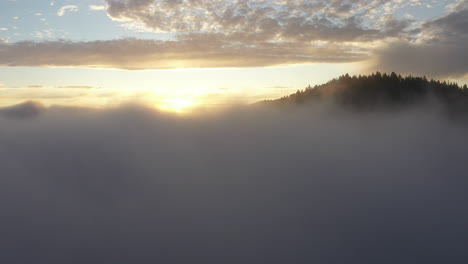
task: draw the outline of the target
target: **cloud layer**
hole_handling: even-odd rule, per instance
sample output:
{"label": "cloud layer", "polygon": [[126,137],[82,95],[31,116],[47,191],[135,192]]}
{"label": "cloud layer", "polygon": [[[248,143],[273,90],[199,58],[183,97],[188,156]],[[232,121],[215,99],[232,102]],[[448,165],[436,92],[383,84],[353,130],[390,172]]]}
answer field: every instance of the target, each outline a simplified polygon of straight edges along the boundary
{"label": "cloud layer", "polygon": [[226,0],[204,1],[182,0],[178,1],[158,0],[107,0],[109,17],[119,21],[129,21],[135,24],[157,32],[176,33],[186,32],[221,33],[244,41],[249,40],[253,42],[264,41],[312,41],[316,40],[327,41],[352,41],[382,37],[385,28],[379,29],[363,25],[360,20],[362,13],[389,1],[282,1],[244,0],[224,1]]}
{"label": "cloud layer", "polygon": [[205,36],[200,39],[196,36],[191,36],[175,41],[147,40],[133,38],[116,40],[83,42],[60,41],[34,42],[0,43],[0,64],[4,66],[74,66],[102,68],[115,68],[136,70],[141,69],[201,68],[214,67],[250,67],[300,63],[323,62],[347,62],[365,59],[366,54],[349,46],[344,45],[312,46],[299,43],[263,43],[248,47],[231,42],[214,35],[210,37]]}
{"label": "cloud layer", "polygon": [[367,57],[369,42],[403,35],[409,23],[389,17],[384,21],[364,21],[364,16],[390,1],[261,1],[257,0],[213,1],[108,0],[107,5],[107,14],[111,19],[121,22],[127,28],[152,32],[166,33],[168,40],[152,40],[128,39],[82,42],[55,41],[38,43],[32,42],[4,43],[0,46],[0,65],[9,66],[77,66],[134,69],[192,68],[206,67],[252,67],[304,63],[361,61]]}
{"label": "cloud layer", "polygon": [[[467,0],[460,0],[450,5],[442,1],[360,0],[286,0],[282,1],[246,0],[106,0],[105,5],[91,6],[92,10],[102,10],[119,25],[130,30],[154,35],[154,39],[140,39],[132,38],[108,40],[82,41],[59,40],[44,42],[25,41],[12,43],[0,42],[0,66],[77,67],[114,68],[137,70],[146,69],[241,67],[260,67],[295,64],[359,62],[369,66],[370,71],[380,70],[427,75],[434,77],[460,77],[468,74],[466,45],[467,46]],[[447,10],[424,20],[409,13],[428,12],[420,7],[432,8],[431,3]],[[76,6],[66,5],[59,10],[59,15],[78,10]]]}
{"label": "cloud layer", "polygon": [[105,111],[50,109],[36,119],[20,120],[0,118],[0,207],[1,263],[189,263],[403,263],[466,263],[468,181],[466,177],[467,123],[450,121],[432,107],[422,107],[400,113],[360,114],[347,113],[331,106],[317,106],[291,111],[264,109],[241,109],[219,115],[192,119],[172,117],[134,106]]}

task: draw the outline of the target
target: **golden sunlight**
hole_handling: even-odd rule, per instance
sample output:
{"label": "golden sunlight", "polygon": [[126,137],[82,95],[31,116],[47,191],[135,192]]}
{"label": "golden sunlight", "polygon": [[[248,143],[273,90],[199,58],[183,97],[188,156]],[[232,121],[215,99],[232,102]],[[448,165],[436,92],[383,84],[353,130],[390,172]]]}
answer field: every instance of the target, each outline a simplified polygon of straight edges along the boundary
{"label": "golden sunlight", "polygon": [[161,101],[161,103],[157,105],[158,108],[165,111],[175,112],[180,113],[184,113],[188,112],[195,107],[201,104],[192,98],[169,98]]}

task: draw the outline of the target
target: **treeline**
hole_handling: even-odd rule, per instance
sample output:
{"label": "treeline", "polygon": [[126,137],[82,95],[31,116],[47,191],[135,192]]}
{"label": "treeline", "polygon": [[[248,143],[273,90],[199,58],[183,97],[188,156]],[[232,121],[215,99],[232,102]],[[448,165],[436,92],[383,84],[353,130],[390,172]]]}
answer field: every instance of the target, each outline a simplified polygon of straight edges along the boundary
{"label": "treeline", "polygon": [[305,89],[280,99],[266,102],[277,104],[298,104],[322,100],[332,100],[342,105],[365,109],[384,106],[396,106],[409,105],[423,101],[429,98],[436,98],[442,102],[452,107],[461,108],[468,111],[468,88],[466,84],[462,87],[455,83],[435,80],[429,80],[425,77],[419,77],[409,76],[403,77],[393,72],[389,74],[377,72],[370,75],[351,76],[347,74],[322,85],[310,86]]}

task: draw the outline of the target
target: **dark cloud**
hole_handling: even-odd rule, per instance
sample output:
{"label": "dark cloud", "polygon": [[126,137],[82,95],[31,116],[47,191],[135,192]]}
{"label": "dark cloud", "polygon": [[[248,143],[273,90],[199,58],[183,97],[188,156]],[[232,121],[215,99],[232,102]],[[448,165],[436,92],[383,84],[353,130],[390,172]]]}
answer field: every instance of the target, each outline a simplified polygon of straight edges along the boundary
{"label": "dark cloud", "polygon": [[468,9],[466,8],[458,10],[436,20],[425,23],[420,32],[421,40],[414,42],[399,42],[389,44],[386,48],[376,51],[374,64],[370,65],[373,70],[377,68],[387,71],[397,71],[439,77],[460,77],[468,74],[468,53],[466,49],[468,45]]}
{"label": "dark cloud", "polygon": [[193,118],[171,116],[134,106],[104,111],[51,109],[37,119],[21,121],[0,119],[0,263],[90,263],[338,263],[467,263],[468,181],[466,175],[467,123],[449,121],[433,107],[424,106],[398,113],[346,113],[332,106],[316,105],[307,109],[279,110],[257,108],[235,110],[222,114]]}
{"label": "dark cloud", "polygon": [[468,40],[468,5],[464,9],[458,10],[443,17],[427,23],[423,26],[423,30],[427,31],[431,35],[433,36],[433,42],[442,41],[452,41],[456,42],[460,39]]}

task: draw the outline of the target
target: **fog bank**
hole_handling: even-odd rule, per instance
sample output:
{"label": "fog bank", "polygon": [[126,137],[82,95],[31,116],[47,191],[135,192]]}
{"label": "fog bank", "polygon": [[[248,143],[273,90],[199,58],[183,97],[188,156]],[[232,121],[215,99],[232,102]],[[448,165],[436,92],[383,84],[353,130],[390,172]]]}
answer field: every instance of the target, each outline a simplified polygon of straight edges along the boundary
{"label": "fog bank", "polygon": [[468,122],[446,118],[437,106],[425,105],[398,112],[351,113],[330,104],[293,109],[241,108],[207,116],[189,117],[172,116],[138,106],[127,106],[109,110],[89,110],[52,108],[38,112],[33,118],[17,118],[0,113],[0,263],[77,263],[81,264],[122,263],[206,263],[316,263],[320,264],[401,263],[467,263],[468,215],[467,141]]}

